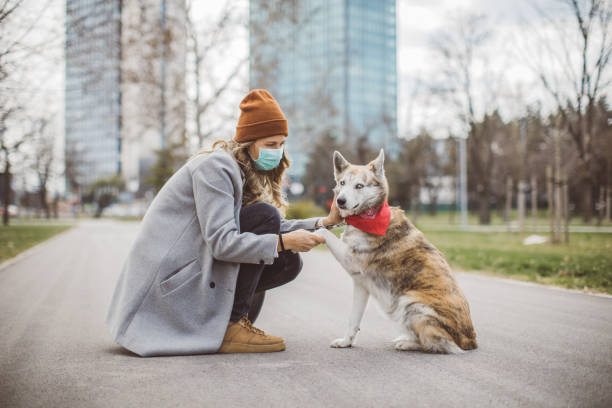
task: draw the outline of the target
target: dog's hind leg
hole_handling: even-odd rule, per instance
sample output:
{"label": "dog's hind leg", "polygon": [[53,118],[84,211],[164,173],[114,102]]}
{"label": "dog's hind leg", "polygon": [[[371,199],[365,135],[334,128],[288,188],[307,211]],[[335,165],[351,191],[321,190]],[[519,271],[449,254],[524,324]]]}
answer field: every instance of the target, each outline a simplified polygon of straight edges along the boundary
{"label": "dog's hind leg", "polygon": [[369,298],[369,293],[366,288],[354,279],[353,280],[354,285],[353,288],[353,300],[351,313],[350,315],[348,328],[344,337],[334,340],[330,345],[331,347],[340,348],[351,347],[360,328],[359,327],[361,321]]}
{"label": "dog's hind leg", "polygon": [[441,353],[458,354],[464,352],[454,341],[450,335],[442,328],[437,323],[434,317],[421,315],[413,318],[411,324],[413,330],[417,337],[423,351],[435,353]]}

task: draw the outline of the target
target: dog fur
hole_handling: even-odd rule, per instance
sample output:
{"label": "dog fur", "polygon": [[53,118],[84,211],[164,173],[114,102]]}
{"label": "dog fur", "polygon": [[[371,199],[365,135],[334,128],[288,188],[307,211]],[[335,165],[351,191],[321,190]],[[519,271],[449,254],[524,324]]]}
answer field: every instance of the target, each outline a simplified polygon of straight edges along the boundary
{"label": "dog fur", "polygon": [[[408,219],[400,207],[390,206],[391,217],[385,236],[380,236],[362,231],[351,225],[347,226],[339,239],[324,227],[314,232],[325,238],[329,250],[353,279],[353,302],[347,331],[344,337],[332,341],[331,347],[349,347],[353,345],[370,295],[375,298],[385,313],[401,327],[403,334],[394,340],[395,348],[399,350],[415,350],[438,353],[457,353],[477,348],[476,335],[472,324],[468,302],[456,281],[445,258]],[[343,203],[338,206],[342,217],[357,214],[380,205],[388,198],[388,185],[384,171],[384,152],[382,148],[376,159],[365,165],[352,165],[336,150],[333,156],[336,199]]]}

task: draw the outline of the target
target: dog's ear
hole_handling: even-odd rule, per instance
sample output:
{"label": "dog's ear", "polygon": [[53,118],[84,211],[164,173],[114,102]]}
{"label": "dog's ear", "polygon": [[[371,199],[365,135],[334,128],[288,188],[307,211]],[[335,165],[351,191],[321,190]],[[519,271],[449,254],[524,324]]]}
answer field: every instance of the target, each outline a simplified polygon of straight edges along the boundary
{"label": "dog's ear", "polygon": [[334,178],[338,178],[337,177],[342,171],[348,167],[350,163],[337,151],[335,150],[333,155],[334,171]]}
{"label": "dog's ear", "polygon": [[380,176],[384,174],[384,150],[382,147],[377,157],[372,161],[369,164],[371,171]]}

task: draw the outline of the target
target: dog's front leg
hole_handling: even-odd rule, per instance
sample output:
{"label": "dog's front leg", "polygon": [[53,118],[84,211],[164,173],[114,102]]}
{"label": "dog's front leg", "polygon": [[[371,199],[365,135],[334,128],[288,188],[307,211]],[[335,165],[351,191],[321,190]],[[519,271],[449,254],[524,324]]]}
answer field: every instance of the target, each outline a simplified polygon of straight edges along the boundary
{"label": "dog's front leg", "polygon": [[325,238],[327,247],[333,255],[349,274],[351,273],[352,267],[349,262],[347,254],[349,253],[349,249],[348,245],[338,238],[337,238],[335,234],[328,230],[324,228],[318,228],[314,233]]}
{"label": "dog's front leg", "polygon": [[344,338],[340,338],[333,341],[330,345],[331,347],[340,348],[351,347],[360,328],[359,328],[369,297],[369,292],[364,286],[355,279],[353,279],[353,300],[351,313],[350,315],[348,328]]}

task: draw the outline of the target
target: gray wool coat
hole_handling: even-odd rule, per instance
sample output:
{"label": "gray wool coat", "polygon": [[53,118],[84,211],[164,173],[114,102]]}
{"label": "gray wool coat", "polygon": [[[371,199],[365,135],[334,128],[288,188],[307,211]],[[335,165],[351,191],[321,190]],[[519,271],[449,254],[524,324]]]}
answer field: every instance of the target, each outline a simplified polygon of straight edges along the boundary
{"label": "gray wool coat", "polygon": [[[221,148],[211,153],[194,156],[174,173],[154,198],[144,216],[135,240],[124,263],[109,305],[106,322],[115,341],[129,350],[141,356],[213,353],[219,349],[226,330],[233,304],[234,292],[240,263],[272,264],[277,256],[277,234],[256,234],[249,232],[240,232],[239,217],[242,201],[244,174],[230,153]],[[281,233],[302,228],[312,229],[320,217],[292,220],[281,218]]]}

